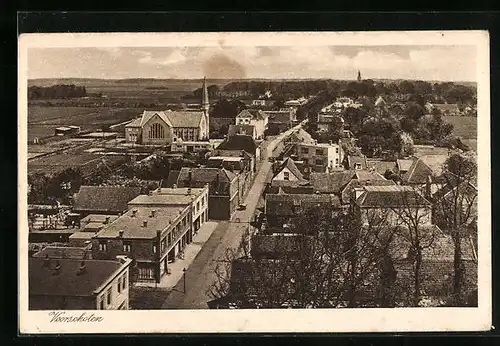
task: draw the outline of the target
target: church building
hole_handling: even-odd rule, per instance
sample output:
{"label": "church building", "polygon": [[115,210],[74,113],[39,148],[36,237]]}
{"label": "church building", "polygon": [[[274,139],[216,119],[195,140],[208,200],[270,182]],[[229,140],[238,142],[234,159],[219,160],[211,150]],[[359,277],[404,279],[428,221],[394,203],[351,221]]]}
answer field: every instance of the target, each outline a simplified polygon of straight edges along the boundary
{"label": "church building", "polygon": [[178,140],[187,141],[207,141],[209,138],[209,102],[206,81],[206,77],[203,82],[202,92],[201,109],[192,111],[175,111],[171,110],[161,111],[144,111],[140,117],[125,125],[125,137],[127,142],[146,145],[168,145]]}

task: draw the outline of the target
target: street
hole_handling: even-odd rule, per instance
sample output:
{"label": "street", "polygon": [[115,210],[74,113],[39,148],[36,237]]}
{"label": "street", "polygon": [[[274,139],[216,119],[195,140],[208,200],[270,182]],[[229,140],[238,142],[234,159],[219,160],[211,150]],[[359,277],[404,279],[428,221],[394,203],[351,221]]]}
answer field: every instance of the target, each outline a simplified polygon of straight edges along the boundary
{"label": "street", "polygon": [[[272,155],[273,150],[278,143],[301,125],[297,126],[279,135],[270,142],[262,154],[262,162],[258,170],[254,181],[245,199],[247,206],[246,210],[237,210],[233,215],[231,221],[222,221],[214,231],[209,239],[186,271],[185,276],[185,282],[182,278],[173,289],[163,305],[163,309],[208,309],[207,302],[214,299],[208,295],[208,290],[215,279],[214,273],[215,261],[223,256],[228,248],[234,249],[238,247],[241,239],[256,208],[260,197],[265,187],[266,178],[272,167],[272,163],[269,162],[267,158]],[[184,294],[184,283],[187,291]]]}

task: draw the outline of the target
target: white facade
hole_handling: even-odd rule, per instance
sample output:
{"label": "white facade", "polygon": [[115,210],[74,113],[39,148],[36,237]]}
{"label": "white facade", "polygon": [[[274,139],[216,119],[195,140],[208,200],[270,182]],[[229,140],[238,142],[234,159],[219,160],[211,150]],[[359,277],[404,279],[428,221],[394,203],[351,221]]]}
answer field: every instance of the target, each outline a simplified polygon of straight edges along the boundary
{"label": "white facade", "polygon": [[342,148],[338,143],[328,143],[306,144],[299,143],[297,146],[297,155],[299,161],[303,161],[311,167],[314,172],[321,172],[325,173],[330,171],[335,168],[341,168],[344,155]]}

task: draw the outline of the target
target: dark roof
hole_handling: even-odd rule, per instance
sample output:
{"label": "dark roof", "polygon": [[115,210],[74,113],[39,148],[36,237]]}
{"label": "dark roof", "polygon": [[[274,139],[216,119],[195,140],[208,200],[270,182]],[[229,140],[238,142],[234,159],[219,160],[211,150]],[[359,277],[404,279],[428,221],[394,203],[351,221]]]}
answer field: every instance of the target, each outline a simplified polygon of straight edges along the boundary
{"label": "dark roof", "polygon": [[228,136],[232,136],[240,134],[251,136],[253,136],[255,131],[255,127],[254,125],[246,124],[240,124],[236,125],[232,123],[229,127],[228,132]]}
{"label": "dark roof", "polygon": [[[92,296],[93,292],[106,282],[114,273],[120,269],[122,265],[119,261],[95,260],[85,260],[85,271],[82,275],[77,275],[78,270],[82,262],[81,260],[64,259],[50,260],[50,267],[44,267],[45,258],[29,258],[29,295],[36,295],[78,296]],[[60,267],[59,275],[54,275],[55,269],[58,260]]]}
{"label": "dark roof", "polygon": [[237,118],[241,118],[248,117],[254,119],[260,120],[264,120],[267,116],[262,110],[258,109],[244,109],[246,110],[242,110],[237,116]]}
{"label": "dark roof", "polygon": [[140,187],[107,186],[81,186],[79,191],[76,196],[74,204],[74,211],[106,212],[115,213],[120,213],[127,210],[127,203],[139,195],[141,191]]}
{"label": "dark roof", "polygon": [[402,178],[406,183],[419,184],[423,184],[427,182],[428,177],[434,175],[432,170],[422,159],[418,159],[413,162],[408,171],[403,174]]}
{"label": "dark roof", "polygon": [[[204,186],[207,183],[211,183],[217,179],[217,174],[219,174],[219,182],[230,182],[237,178],[235,174],[225,169],[221,168],[191,168],[183,167],[180,172],[178,178],[178,183],[180,183],[188,180],[190,170],[191,172],[192,183],[203,183]],[[180,188],[183,184],[182,184],[178,184]]]}
{"label": "dark roof", "polygon": [[[302,186],[296,182],[288,181],[274,181],[267,189],[267,193],[274,194],[282,193],[289,194],[313,194],[314,190],[312,186],[308,186],[306,185]],[[292,183],[287,185],[286,183]]]}
{"label": "dark roof", "polygon": [[199,111],[164,111],[165,114],[169,119],[174,127],[185,128],[198,128],[202,117],[203,117],[203,112]]}
{"label": "dark roof", "polygon": [[299,180],[303,182],[304,178],[302,174],[294,162],[289,158],[287,158],[281,165],[277,170],[276,173],[273,177],[274,178],[275,177],[282,171],[286,168]]}
{"label": "dark roof", "polygon": [[161,187],[168,187],[166,188],[173,187],[175,183],[176,185],[177,183],[178,177],[180,173],[180,171],[176,171],[172,170],[171,172],[170,170],[168,177],[162,181],[162,183]]}
{"label": "dark roof", "polygon": [[211,156],[231,157],[243,157],[246,159],[251,159],[253,155],[249,153],[244,150],[221,150],[218,148],[212,151]]}
{"label": "dark roof", "polygon": [[268,123],[283,123],[287,124],[291,122],[291,112],[289,111],[265,111],[265,112],[268,116]]}
{"label": "dark roof", "polygon": [[352,179],[356,177],[354,170],[348,170],[346,171],[336,171],[328,173],[311,173],[310,177],[310,181],[315,190],[324,193],[340,193],[344,186]]}
{"label": "dark roof", "polygon": [[436,103],[431,105],[436,108],[441,110],[442,111],[459,111],[459,108],[457,104],[440,104]]}
{"label": "dark roof", "polygon": [[368,161],[367,159],[367,164],[369,169],[374,169],[377,173],[382,174],[386,174],[384,173],[388,170],[394,172],[394,171],[396,167],[396,162],[392,161],[369,160]]}
{"label": "dark roof", "polygon": [[320,206],[326,204],[330,207],[339,207],[341,206],[339,198],[335,195],[319,194],[281,194],[267,194],[265,199],[266,207],[266,213],[270,215],[287,216],[292,216],[297,214],[295,210],[297,207],[303,210]]}
{"label": "dark roof", "polygon": [[348,155],[347,159],[348,159],[349,170],[350,169],[355,169],[356,164],[360,164],[361,165],[361,169],[367,169],[367,163],[366,156],[364,155]]}
{"label": "dark roof", "polygon": [[408,207],[429,206],[430,202],[425,199],[421,194],[410,186],[389,185],[387,186],[364,186],[364,191],[357,200],[356,202],[359,206],[364,207],[396,208],[401,207]]}
{"label": "dark roof", "polygon": [[395,181],[389,180],[368,180],[352,179],[342,190],[341,198],[343,203],[349,203],[354,188],[362,187],[367,186],[385,186],[396,185]]}
{"label": "dark roof", "polygon": [[220,144],[216,149],[223,150],[243,150],[255,156],[257,145],[252,136],[246,135],[235,135],[230,137]]}

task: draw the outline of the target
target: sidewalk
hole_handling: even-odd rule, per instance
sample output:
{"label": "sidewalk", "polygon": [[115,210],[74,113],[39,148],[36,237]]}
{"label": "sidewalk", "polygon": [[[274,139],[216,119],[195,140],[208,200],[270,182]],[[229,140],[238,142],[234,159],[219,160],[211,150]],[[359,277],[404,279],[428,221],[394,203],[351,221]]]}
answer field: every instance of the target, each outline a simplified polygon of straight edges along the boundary
{"label": "sidewalk", "polygon": [[172,288],[182,279],[184,267],[187,270],[211,235],[218,225],[218,222],[209,221],[202,225],[197,234],[193,237],[193,241],[189,244],[187,244],[184,250],[184,259],[177,258],[175,262],[168,264],[171,274],[164,275],[160,283],[138,282],[134,284],[137,287],[144,287],[168,289]]}

